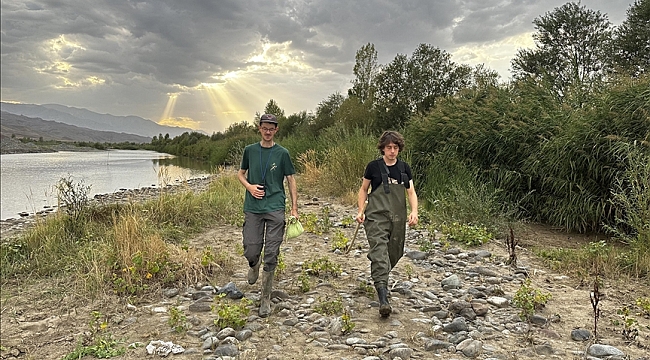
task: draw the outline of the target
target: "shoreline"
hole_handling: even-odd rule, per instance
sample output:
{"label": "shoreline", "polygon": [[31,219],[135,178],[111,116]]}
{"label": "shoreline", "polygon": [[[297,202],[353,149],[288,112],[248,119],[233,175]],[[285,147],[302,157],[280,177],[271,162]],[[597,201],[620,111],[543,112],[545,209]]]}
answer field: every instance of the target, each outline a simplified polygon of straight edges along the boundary
{"label": "shoreline", "polygon": [[[175,184],[167,184],[164,188],[155,185],[133,189],[121,189],[117,192],[101,194],[96,194],[90,201],[90,206],[102,206],[115,203],[121,203],[140,202],[154,199],[158,197],[162,191],[168,194],[174,194],[188,189],[194,192],[201,192],[206,190],[212,181],[219,174],[213,174],[194,178],[183,181],[176,180]],[[28,228],[37,221],[50,215],[55,214],[58,210],[57,206],[51,206],[35,212],[22,212],[11,218],[0,220],[0,237],[4,239]]]}

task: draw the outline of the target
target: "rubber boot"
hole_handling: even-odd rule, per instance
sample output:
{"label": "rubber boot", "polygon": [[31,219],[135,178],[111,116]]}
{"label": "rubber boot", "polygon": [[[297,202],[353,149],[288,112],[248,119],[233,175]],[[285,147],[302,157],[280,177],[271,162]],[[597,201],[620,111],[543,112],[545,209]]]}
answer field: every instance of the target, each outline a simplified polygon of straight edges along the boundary
{"label": "rubber boot", "polygon": [[260,258],[255,266],[249,268],[248,273],[248,283],[251,285],[255,284],[259,276],[259,272],[260,264],[263,262]]}
{"label": "rubber boot", "polygon": [[381,286],[376,288],[378,295],[380,307],[379,305],[379,312],[382,317],[387,317],[391,314],[392,310],[388,300],[388,290],[385,286]]}
{"label": "rubber boot", "polygon": [[274,271],[266,272],[268,271],[263,271],[262,280],[262,290],[261,301],[259,311],[259,316],[263,318],[268,317],[271,312],[271,296],[273,280],[274,275]]}

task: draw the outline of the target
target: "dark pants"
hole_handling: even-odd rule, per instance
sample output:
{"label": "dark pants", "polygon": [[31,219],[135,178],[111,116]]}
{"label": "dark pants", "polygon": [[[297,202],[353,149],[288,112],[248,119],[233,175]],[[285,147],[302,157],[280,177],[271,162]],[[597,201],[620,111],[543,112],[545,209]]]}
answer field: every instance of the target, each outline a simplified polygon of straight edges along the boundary
{"label": "dark pants", "polygon": [[264,249],[264,266],[263,270],[269,272],[274,271],[277,265],[280,247],[283,241],[285,222],[285,217],[284,210],[278,210],[268,213],[259,214],[255,213],[245,212],[245,219],[243,227],[243,239],[244,255],[251,267],[255,266],[260,260],[260,255]]}

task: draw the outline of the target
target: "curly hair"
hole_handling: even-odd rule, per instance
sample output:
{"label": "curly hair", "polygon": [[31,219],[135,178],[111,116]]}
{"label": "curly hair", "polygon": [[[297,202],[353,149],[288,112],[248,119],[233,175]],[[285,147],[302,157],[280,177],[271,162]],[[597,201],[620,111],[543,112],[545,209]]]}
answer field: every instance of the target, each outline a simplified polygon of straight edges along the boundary
{"label": "curly hair", "polygon": [[404,138],[399,132],[395,131],[387,130],[389,131],[384,131],[382,135],[380,136],[377,148],[380,150],[382,155],[384,155],[383,149],[390,143],[396,144],[399,148],[400,153],[404,149],[405,145]]}

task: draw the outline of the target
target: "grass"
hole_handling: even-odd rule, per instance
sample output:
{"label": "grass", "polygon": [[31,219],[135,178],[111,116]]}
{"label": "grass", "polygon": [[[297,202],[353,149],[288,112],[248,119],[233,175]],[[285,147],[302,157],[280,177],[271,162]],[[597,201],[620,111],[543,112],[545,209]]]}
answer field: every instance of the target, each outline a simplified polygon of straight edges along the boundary
{"label": "grass", "polygon": [[[232,266],[231,257],[220,253],[213,253],[211,249],[194,249],[184,244],[187,238],[216,222],[242,225],[243,191],[235,175],[224,173],[217,177],[205,192],[195,193],[189,189],[173,194],[163,192],[154,200],[118,205],[114,204],[101,206],[86,204],[74,207],[74,212],[61,211],[37,221],[35,225],[16,237],[3,240],[0,246],[1,276],[2,284],[13,280],[72,275],[78,288],[92,294],[100,292],[115,292],[119,294],[137,295],[169,283],[193,283],[211,276],[216,272],[230,271]],[[70,185],[66,189],[72,189],[67,195],[71,202],[80,203],[78,199],[86,197],[82,187]]]}

